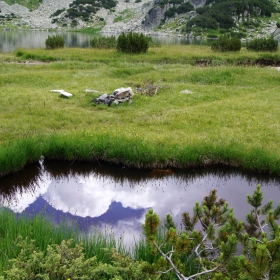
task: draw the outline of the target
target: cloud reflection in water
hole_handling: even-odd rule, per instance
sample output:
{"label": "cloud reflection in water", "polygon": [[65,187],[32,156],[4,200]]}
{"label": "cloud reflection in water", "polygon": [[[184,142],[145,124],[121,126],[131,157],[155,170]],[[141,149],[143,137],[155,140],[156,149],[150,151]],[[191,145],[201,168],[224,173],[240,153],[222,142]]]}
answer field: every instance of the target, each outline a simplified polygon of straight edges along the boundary
{"label": "cloud reflection in water", "polygon": [[[218,198],[225,198],[234,209],[236,216],[241,219],[250,209],[246,202],[246,193],[252,194],[257,184],[262,184],[264,193],[265,202],[279,197],[279,179],[247,175],[238,171],[202,169],[179,171],[174,170],[173,174],[161,177],[150,177],[150,171],[144,170],[143,171],[130,169],[124,170],[120,167],[102,164],[102,168],[90,165],[84,166],[85,170],[80,165],[50,162],[42,166],[32,188],[20,186],[13,188],[12,199],[4,199],[3,203],[16,212],[20,213],[24,211],[29,213],[38,212],[43,209],[54,216],[57,222],[62,215],[67,219],[76,221],[82,229],[89,228],[95,225],[103,226],[108,225],[118,238],[122,233],[129,242],[141,235],[141,226],[147,209],[152,208],[163,218],[171,212],[179,226],[181,213],[187,211],[191,212],[196,201],[200,202],[214,188],[218,190]],[[279,202],[275,199],[275,204]]]}

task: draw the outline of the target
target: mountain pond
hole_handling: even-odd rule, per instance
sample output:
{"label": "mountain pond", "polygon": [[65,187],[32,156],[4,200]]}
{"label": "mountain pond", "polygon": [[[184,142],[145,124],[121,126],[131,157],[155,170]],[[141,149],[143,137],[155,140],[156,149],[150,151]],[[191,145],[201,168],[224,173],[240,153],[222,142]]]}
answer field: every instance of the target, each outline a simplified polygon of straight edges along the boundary
{"label": "mountain pond", "polygon": [[[95,37],[110,36],[118,36],[118,34],[114,34],[106,33],[102,34],[98,33],[87,33],[71,31],[38,30],[17,30],[6,28],[2,28],[0,31],[0,52],[12,52],[18,48],[45,48],[45,42],[48,36],[60,35],[64,38],[65,42],[65,47],[73,47],[90,48],[90,40]],[[213,42],[213,39],[190,38],[183,36],[151,36],[154,43],[164,45],[174,45],[178,44],[187,45],[204,45],[211,46]],[[274,38],[280,43],[280,35],[276,35]]]}
{"label": "mountain pond", "polygon": [[270,199],[274,199],[274,206],[278,205],[280,198],[280,178],[253,173],[243,172],[239,170],[221,167],[209,168],[170,169],[164,170],[135,169],[101,162],[96,163],[49,161],[45,160],[38,163],[26,166],[22,171],[0,178],[0,205],[7,207],[19,215],[23,213],[27,214],[46,213],[52,217],[54,223],[61,221],[74,222],[82,231],[89,232],[97,227],[101,230],[110,228],[117,239],[122,237],[127,245],[132,243],[142,235],[142,226],[147,211],[152,208],[162,219],[171,212],[175,221],[180,229],[181,213],[188,211],[192,216],[192,210],[195,202],[200,202],[213,189],[217,190],[218,199],[223,198],[228,202],[230,208],[234,208],[234,212],[237,218],[244,219],[246,214],[252,209],[246,201],[247,194],[253,194],[257,184],[261,184],[264,195],[264,203],[267,203]]}

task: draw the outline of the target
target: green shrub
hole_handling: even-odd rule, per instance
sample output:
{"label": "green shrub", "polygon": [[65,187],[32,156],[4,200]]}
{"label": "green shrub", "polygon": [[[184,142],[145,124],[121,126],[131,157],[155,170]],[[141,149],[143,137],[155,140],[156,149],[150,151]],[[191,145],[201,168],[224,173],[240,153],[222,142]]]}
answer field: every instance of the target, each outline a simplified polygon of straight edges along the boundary
{"label": "green shrub", "polygon": [[130,53],[144,53],[148,51],[149,45],[150,40],[148,36],[143,35],[142,33],[140,34],[132,32],[131,32],[127,34],[123,33],[118,37],[117,42],[117,50],[121,52]]}
{"label": "green shrub", "polygon": [[53,17],[54,17],[59,15],[65,11],[67,9],[64,8],[62,9],[60,9],[55,12],[50,16]]}
{"label": "green shrub", "polygon": [[207,34],[207,38],[213,39],[217,39],[218,37],[218,35],[214,34]]}
{"label": "green shrub", "polygon": [[247,50],[258,51],[265,51],[276,52],[278,49],[278,42],[279,41],[275,40],[272,36],[268,38],[260,38],[254,39],[247,43],[246,46]]}
{"label": "green shrub", "polygon": [[280,28],[280,22],[277,22],[276,25],[277,28]]}
{"label": "green shrub", "polygon": [[112,37],[106,37],[94,38],[90,40],[90,46],[93,48],[107,49],[110,48],[116,48],[117,44],[117,41],[115,36],[110,36]]}
{"label": "green shrub", "polygon": [[48,36],[48,37],[45,42],[46,48],[49,49],[63,48],[65,43],[65,42],[62,36],[58,35],[53,35],[55,36]]}
{"label": "green shrub", "polygon": [[193,6],[188,2],[186,3],[178,4],[176,5],[180,5],[176,7],[172,7],[167,10],[164,15],[165,19],[167,18],[171,18],[172,17],[176,14],[179,14],[186,13],[193,10]]}
{"label": "green shrub", "polygon": [[10,261],[10,268],[4,272],[5,276],[0,276],[0,280],[9,279],[19,279],[23,280],[42,279],[103,279],[121,279],[126,280],[156,279],[157,277],[154,266],[144,261],[134,261],[130,258],[117,253],[115,250],[104,249],[110,259],[110,263],[109,264],[97,261],[96,257],[86,258],[83,252],[83,245],[81,244],[73,245],[71,240],[64,241],[59,245],[54,245],[48,246],[46,255],[35,246],[35,242],[29,242],[21,237],[14,241],[21,250],[18,256]]}
{"label": "green shrub", "polygon": [[212,43],[211,49],[214,51],[226,52],[227,51],[240,51],[241,47],[241,41],[239,38],[235,37],[231,37],[227,35],[222,35],[218,40]]}

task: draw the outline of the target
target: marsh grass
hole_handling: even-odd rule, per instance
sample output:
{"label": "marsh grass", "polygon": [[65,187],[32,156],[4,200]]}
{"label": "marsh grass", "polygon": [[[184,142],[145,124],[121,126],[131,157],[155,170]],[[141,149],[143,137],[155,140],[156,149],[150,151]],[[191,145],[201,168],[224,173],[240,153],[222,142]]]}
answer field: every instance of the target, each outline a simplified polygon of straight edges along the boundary
{"label": "marsh grass", "polygon": [[[240,53],[213,53],[209,47],[201,46],[163,46],[159,48],[150,48],[147,54],[131,55],[123,54],[113,50],[83,49],[68,48],[50,51],[42,49],[37,50],[21,49],[12,54],[1,54],[0,59],[0,105],[1,109],[0,160],[0,175],[22,168],[26,163],[38,160],[42,154],[48,158],[68,160],[103,160],[141,167],[173,167],[202,166],[214,164],[221,164],[243,168],[254,171],[280,174],[280,153],[279,149],[280,135],[279,87],[280,73],[272,67],[263,67],[251,66],[248,62],[267,56],[277,61],[280,53],[270,54],[249,52],[242,48]],[[111,93],[117,88],[141,84],[149,79],[162,88],[153,96],[134,94],[132,104],[113,105],[109,107],[92,103],[93,99],[104,93]],[[49,92],[53,89],[63,89],[73,94],[70,99],[61,98],[59,94]],[[196,60],[212,60],[212,66],[196,66]],[[99,93],[87,93],[84,89],[94,89]],[[250,66],[238,66],[241,60]],[[184,90],[190,90],[192,94],[180,93]]]}
{"label": "marsh grass", "polygon": [[19,219],[15,214],[9,210],[5,208],[0,208],[0,230],[1,234],[0,251],[1,251],[0,258],[0,272],[8,265],[8,260],[16,257],[19,253],[19,249],[16,245],[16,240],[18,236],[22,236],[25,240],[26,237],[29,241],[33,239],[36,241],[36,246],[45,252],[47,245],[54,244],[59,244],[64,239],[69,239],[74,237],[72,229],[67,228],[65,224],[61,223],[59,227],[55,228],[43,215],[38,215],[32,218],[28,214],[22,215]]}
{"label": "marsh grass", "polygon": [[[63,240],[73,240],[71,247],[75,247],[76,244],[82,243],[85,258],[88,259],[95,255],[97,262],[111,264],[112,260],[109,253],[111,249],[116,249],[117,252],[123,256],[130,256],[133,261],[145,261],[155,265],[160,258],[153,250],[150,245],[145,242],[144,238],[135,241],[129,249],[124,243],[123,236],[121,236],[117,239],[108,224],[105,228],[99,228],[96,226],[91,226],[86,232],[81,230],[74,220],[70,224],[66,216],[61,218],[58,224],[54,223],[54,217],[42,212],[38,214],[29,214],[25,213],[17,214],[6,208],[0,207],[0,214],[0,275],[9,268],[10,264],[9,260],[18,257],[21,249],[18,245],[17,239],[20,237],[29,244],[33,241],[36,248],[40,251],[46,254],[48,246],[56,244],[60,245]],[[195,269],[193,260],[187,261],[186,269],[191,270]],[[158,234],[162,239],[165,232],[163,228]],[[169,277],[165,279],[174,279]],[[166,248],[168,251],[170,248]]]}
{"label": "marsh grass", "polygon": [[109,228],[102,230],[93,227],[88,233],[82,233],[74,221],[71,226],[67,220],[62,218],[60,223],[56,225],[52,222],[52,217],[41,213],[35,215],[25,214],[17,215],[6,208],[0,208],[0,261],[0,272],[6,269],[9,263],[9,260],[18,256],[20,249],[17,245],[16,239],[20,236],[28,241],[35,240],[35,246],[41,251],[46,252],[48,245],[57,244],[61,244],[62,240],[66,240],[73,239],[73,247],[82,241],[85,255],[88,258],[96,256],[98,262],[109,263],[109,257],[106,252],[111,249],[116,248],[118,252],[124,255],[128,255],[130,252],[125,247],[121,241],[115,239],[114,234]]}

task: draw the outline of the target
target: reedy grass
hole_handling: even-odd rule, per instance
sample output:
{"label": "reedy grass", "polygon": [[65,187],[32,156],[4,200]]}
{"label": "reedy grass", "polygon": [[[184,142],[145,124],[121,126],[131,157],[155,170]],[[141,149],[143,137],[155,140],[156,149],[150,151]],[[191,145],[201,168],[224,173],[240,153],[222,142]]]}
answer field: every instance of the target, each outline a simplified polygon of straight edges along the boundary
{"label": "reedy grass", "polygon": [[[0,275],[9,268],[9,260],[16,258],[19,254],[21,249],[17,244],[17,240],[19,235],[29,243],[34,240],[34,245],[40,251],[46,254],[48,246],[56,244],[60,245],[63,240],[73,240],[71,247],[75,247],[76,244],[82,243],[86,260],[95,256],[97,261],[103,263],[112,263],[107,250],[115,249],[120,254],[124,256],[129,256],[135,261],[144,261],[155,264],[160,257],[153,252],[151,247],[143,239],[135,241],[132,247],[128,248],[124,245],[122,237],[117,240],[109,227],[102,229],[95,227],[91,228],[88,232],[82,232],[74,222],[71,224],[65,220],[56,225],[51,221],[52,217],[46,215],[42,212],[36,215],[22,214],[19,216],[6,208],[2,207],[0,211]],[[195,263],[193,261],[188,263],[186,269],[195,269],[191,266]],[[172,275],[163,279],[173,279]],[[163,230],[160,234],[165,234]]]}
{"label": "reedy grass", "polygon": [[96,256],[97,260],[104,263],[109,262],[105,248],[110,249],[116,248],[118,252],[124,255],[128,255],[129,251],[124,246],[122,242],[117,242],[113,233],[109,230],[102,231],[98,228],[92,229],[90,233],[86,234],[82,233],[74,223],[71,227],[67,221],[61,222],[57,225],[54,225],[49,218],[42,213],[32,216],[34,215],[23,214],[19,217],[14,213],[7,209],[2,207],[0,211],[0,273],[7,268],[10,259],[17,257],[20,249],[16,245],[16,239],[20,236],[28,241],[35,240],[35,246],[41,251],[46,252],[48,245],[59,244],[64,240],[73,239],[73,247],[82,241],[85,255],[88,258]]}
{"label": "reedy grass", "polygon": [[[17,240],[19,235],[29,243],[34,240],[34,245],[40,251],[46,253],[48,245],[61,244],[62,240],[73,240],[71,247],[75,247],[75,245],[82,242],[84,250],[85,258],[88,259],[95,256],[97,261],[103,263],[111,263],[107,250],[116,249],[118,253],[124,256],[129,256],[135,261],[145,261],[156,266],[160,256],[154,253],[150,245],[145,242],[144,238],[135,241],[132,247],[127,248],[124,244],[122,239],[116,240],[114,233],[108,228],[102,230],[97,227],[92,228],[86,233],[80,231],[75,222],[71,225],[65,220],[56,225],[51,222],[51,217],[45,216],[42,212],[36,215],[24,214],[18,216],[14,213],[6,208],[1,207],[0,212],[0,275],[3,275],[3,272],[8,269],[10,264],[9,260],[16,258],[19,254],[21,249],[17,244]],[[186,270],[191,271],[195,271],[194,259],[190,258],[185,264],[185,257],[183,261]],[[165,232],[163,228],[158,234],[159,238],[163,238]],[[163,279],[174,279],[172,274]],[[171,249],[167,247],[164,249],[168,250]]]}
{"label": "reedy grass", "polygon": [[[142,167],[175,167],[200,166],[215,164],[224,164],[261,172],[280,174],[280,156],[279,145],[280,139],[279,118],[279,89],[280,73],[270,67],[262,68],[255,66],[236,66],[240,61],[255,60],[265,55],[277,60],[279,55],[253,53],[243,49],[240,53],[213,53],[209,47],[199,46],[167,46],[169,47],[150,48],[147,54],[129,55],[119,53],[114,50],[81,49],[37,50],[19,50],[22,56],[12,58],[10,54],[1,54],[0,59],[0,86],[1,128],[0,141],[0,171],[2,175],[21,168],[30,161],[36,161],[43,155],[49,158],[72,160],[94,160],[101,159],[127,165]],[[118,87],[140,84],[149,79],[164,87],[154,96],[134,95],[132,104],[124,104],[116,106],[94,105],[91,100],[105,93],[110,93]],[[215,66],[207,67],[194,66],[196,59],[211,59],[215,60]],[[58,94],[49,92],[53,89],[63,89],[75,95],[69,99],[60,98]],[[34,58],[45,61],[44,57],[51,57],[50,63],[23,63],[27,54]],[[100,93],[85,93],[86,88],[98,90]],[[194,94],[184,94],[179,92],[186,89],[191,90]],[[15,60],[21,63],[7,63]],[[223,61],[231,61],[230,65]]]}

